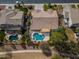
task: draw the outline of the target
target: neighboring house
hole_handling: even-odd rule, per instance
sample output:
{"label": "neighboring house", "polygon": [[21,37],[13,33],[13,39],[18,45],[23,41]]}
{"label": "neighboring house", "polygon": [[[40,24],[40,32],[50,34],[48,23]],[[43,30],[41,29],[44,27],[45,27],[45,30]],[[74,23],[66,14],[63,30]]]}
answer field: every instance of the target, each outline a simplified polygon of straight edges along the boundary
{"label": "neighboring house", "polygon": [[71,27],[75,33],[74,34],[76,39],[78,39],[79,37],[79,8],[70,8],[70,14],[71,24],[70,28]]}
{"label": "neighboring house", "polygon": [[[65,21],[65,24],[67,27],[71,27],[71,26],[78,25],[79,24],[79,9],[77,8],[68,7],[68,9],[65,7],[66,9],[65,9],[63,14],[64,14],[64,21]],[[67,10],[66,9],[67,9]]]}
{"label": "neighboring house", "polygon": [[5,10],[7,9],[0,11],[0,29],[2,29],[8,31],[12,31],[16,30],[16,31],[21,29],[22,24],[23,12],[21,11],[9,10]]}
{"label": "neighboring house", "polygon": [[79,27],[79,9],[77,8],[71,8],[70,11],[70,15],[72,23],[71,27],[73,25],[78,25]]}

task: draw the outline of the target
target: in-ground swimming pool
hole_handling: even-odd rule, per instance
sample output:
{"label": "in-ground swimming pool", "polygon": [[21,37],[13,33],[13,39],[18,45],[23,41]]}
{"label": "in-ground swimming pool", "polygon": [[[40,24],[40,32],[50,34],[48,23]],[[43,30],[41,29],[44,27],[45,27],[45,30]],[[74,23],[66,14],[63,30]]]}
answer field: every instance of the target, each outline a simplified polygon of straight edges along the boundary
{"label": "in-ground swimming pool", "polygon": [[18,35],[16,34],[12,34],[14,35],[9,36],[9,40],[12,41],[16,41],[18,39]]}
{"label": "in-ground swimming pool", "polygon": [[39,33],[34,33],[33,36],[33,40],[36,41],[43,41],[43,40],[45,36],[43,34]]}

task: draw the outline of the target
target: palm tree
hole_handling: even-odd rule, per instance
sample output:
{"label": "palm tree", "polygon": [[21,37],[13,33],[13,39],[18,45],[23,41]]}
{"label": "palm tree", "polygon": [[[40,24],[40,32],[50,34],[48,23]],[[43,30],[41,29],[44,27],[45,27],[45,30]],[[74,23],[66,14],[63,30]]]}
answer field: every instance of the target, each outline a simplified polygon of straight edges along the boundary
{"label": "palm tree", "polygon": [[22,39],[22,43],[27,44],[29,43],[30,38],[29,37],[29,33],[26,31],[23,36]]}
{"label": "palm tree", "polygon": [[0,30],[0,42],[3,42],[5,37],[5,32],[2,30]]}

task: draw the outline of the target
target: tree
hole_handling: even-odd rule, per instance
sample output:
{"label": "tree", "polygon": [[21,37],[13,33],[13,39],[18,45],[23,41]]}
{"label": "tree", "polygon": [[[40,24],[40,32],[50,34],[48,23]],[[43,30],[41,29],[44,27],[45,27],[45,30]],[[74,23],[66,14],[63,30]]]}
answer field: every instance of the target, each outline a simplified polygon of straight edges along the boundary
{"label": "tree", "polygon": [[23,33],[25,34],[22,36],[22,43],[27,44],[28,36],[27,38],[27,33]]}
{"label": "tree", "polygon": [[64,28],[60,28],[55,31],[52,31],[50,37],[49,43],[54,44],[55,46],[56,42],[60,41],[61,42],[67,40],[67,36],[65,34],[65,29]]}
{"label": "tree", "polygon": [[27,14],[28,12],[28,8],[22,7],[20,7],[20,10],[23,11],[24,14]]}
{"label": "tree", "polygon": [[28,32],[25,32],[22,38],[22,43],[25,44],[29,44],[30,41],[29,34]]}
{"label": "tree", "polygon": [[72,8],[76,8],[76,6],[75,5],[71,5]]}
{"label": "tree", "polygon": [[77,6],[79,9],[79,4]]}
{"label": "tree", "polygon": [[[24,7],[24,2],[22,0],[21,3],[16,4],[14,7],[17,9],[19,9],[20,11],[23,11],[24,14],[27,14],[28,13],[28,8],[27,7]],[[21,4],[23,4],[21,5]],[[23,6],[22,5],[23,5]]]}
{"label": "tree", "polygon": [[29,39],[30,41],[28,34],[28,32],[25,32],[23,35],[21,40],[22,40],[21,44],[24,49],[26,49],[26,45],[30,44],[29,43]]}
{"label": "tree", "polygon": [[63,6],[62,5],[58,5],[59,10],[60,9],[63,9]]}
{"label": "tree", "polygon": [[52,5],[54,6],[53,10],[57,10],[58,9],[57,5]]}
{"label": "tree", "polygon": [[4,42],[3,41],[5,37],[5,32],[1,30],[0,31],[0,42]]}
{"label": "tree", "polygon": [[51,3],[48,3],[48,8],[51,9],[52,7]]}
{"label": "tree", "polygon": [[47,11],[48,9],[48,4],[44,4],[43,7],[44,11]]}
{"label": "tree", "polygon": [[78,55],[79,53],[79,45],[73,42],[70,42],[70,44],[71,50],[70,50],[72,54]]}
{"label": "tree", "polygon": [[[51,43],[59,53],[63,53],[70,54],[78,55],[79,53],[79,47],[78,43],[73,43],[75,42],[71,41],[67,38],[68,36],[67,37],[65,30],[67,30],[63,28],[59,28],[58,30],[51,33],[50,39],[49,43]],[[73,37],[72,39],[74,39]],[[72,34],[71,33],[71,35],[72,35]]]}

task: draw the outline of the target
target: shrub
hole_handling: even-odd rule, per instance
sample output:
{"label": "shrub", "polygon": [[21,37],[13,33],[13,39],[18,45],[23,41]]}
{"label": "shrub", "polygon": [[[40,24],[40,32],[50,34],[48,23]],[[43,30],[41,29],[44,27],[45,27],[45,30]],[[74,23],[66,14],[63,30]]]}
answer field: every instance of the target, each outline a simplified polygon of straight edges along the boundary
{"label": "shrub", "polygon": [[79,32],[79,28],[78,28],[74,30],[76,31],[74,32]]}
{"label": "shrub", "polygon": [[26,8],[21,7],[20,10],[23,11],[24,14],[27,14],[28,13],[28,9]]}
{"label": "shrub", "polygon": [[71,5],[72,8],[76,8],[76,6],[75,5]]}
{"label": "shrub", "polygon": [[5,36],[5,32],[0,30],[0,41],[2,42],[4,40]]}
{"label": "shrub", "polygon": [[[67,40],[67,37],[65,33],[65,29],[64,28],[60,28],[55,31],[52,31],[51,33],[49,42],[50,44],[55,45],[57,41],[63,41]],[[50,42],[51,42],[52,43],[50,43]]]}
{"label": "shrub", "polygon": [[76,6],[79,8],[79,5]]}
{"label": "shrub", "polygon": [[48,8],[48,4],[44,4],[43,7],[44,11],[46,11],[50,8]]}

